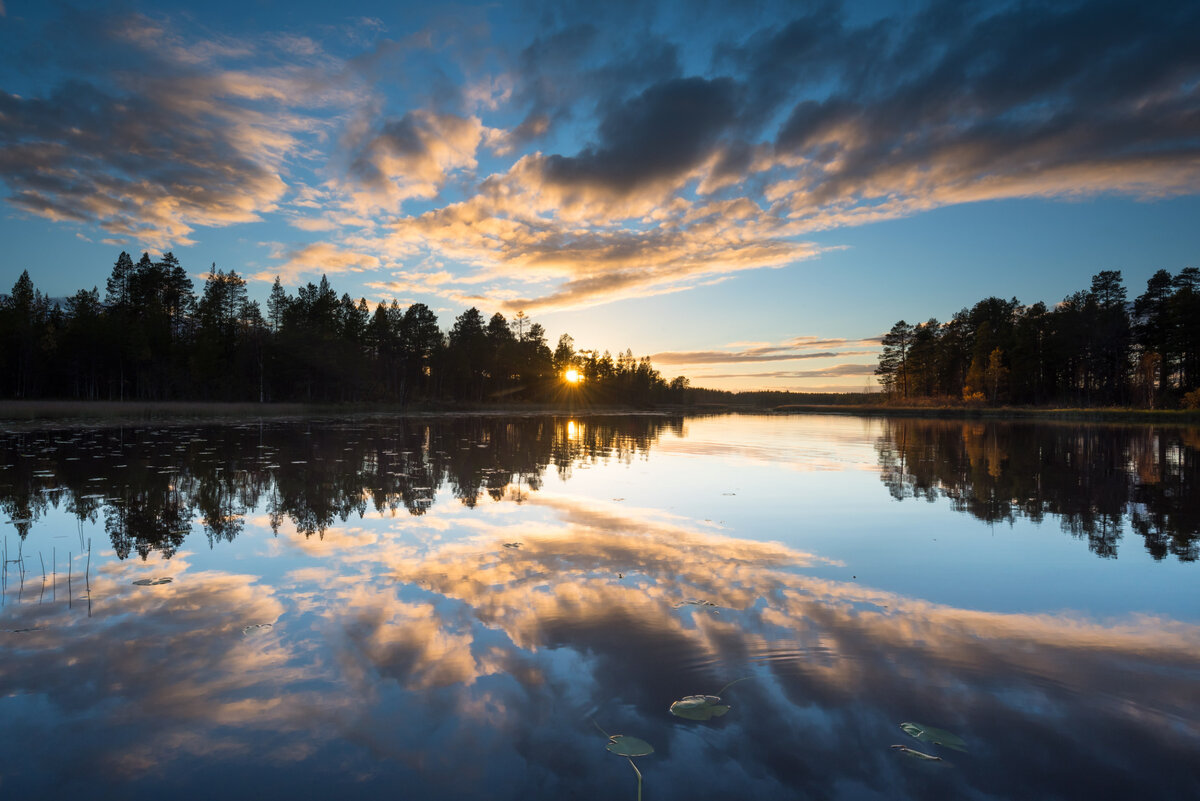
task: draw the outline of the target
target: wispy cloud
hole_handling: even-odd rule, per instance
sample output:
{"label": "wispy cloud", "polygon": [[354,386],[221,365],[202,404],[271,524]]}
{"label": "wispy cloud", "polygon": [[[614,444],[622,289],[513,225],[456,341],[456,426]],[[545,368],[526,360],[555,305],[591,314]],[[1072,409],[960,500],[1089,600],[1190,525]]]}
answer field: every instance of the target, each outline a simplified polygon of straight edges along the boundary
{"label": "wispy cloud", "polygon": [[279,260],[278,266],[258,272],[250,278],[261,281],[272,281],[278,275],[282,283],[297,284],[305,274],[332,274],[346,272],[361,272],[375,270],[381,265],[377,256],[347,250],[327,242],[318,242],[290,248],[277,244],[272,244],[272,258]]}
{"label": "wispy cloud", "polygon": [[183,129],[162,124],[163,104],[146,97],[133,98],[85,84],[72,84],[45,99],[28,99],[5,93],[0,95],[0,170],[10,190],[9,201],[23,210],[51,219],[99,223],[105,230],[158,246],[189,243],[194,227],[249,222],[275,207],[287,188],[266,145],[285,150],[295,145],[293,137],[244,120],[239,130],[214,138],[186,130],[194,125],[203,129],[212,114],[232,111],[186,109],[186,98],[171,98],[184,123]]}
{"label": "wispy cloud", "polygon": [[752,363],[827,358],[849,355],[861,355],[874,353],[871,351],[822,351],[802,353],[798,352],[774,352],[777,348],[764,348],[741,352],[711,351],[667,352],[653,354],[654,362],[664,364],[677,364]]}
{"label": "wispy cloud", "polygon": [[[48,219],[95,223],[111,233],[157,248],[191,243],[195,228],[253,222],[278,207],[288,190],[285,163],[327,127],[304,110],[344,103],[350,94],[330,83],[322,73],[320,58],[302,64],[280,61],[287,53],[264,52],[259,45],[218,37],[208,40],[186,40],[161,21],[140,15],[109,16],[71,11],[69,17],[40,42],[48,52],[62,54],[60,66],[71,75],[46,95],[30,97],[0,91],[0,178],[8,188],[10,204]],[[234,67],[241,60],[255,60],[251,67]]]}
{"label": "wispy cloud", "polygon": [[705,374],[703,378],[717,378],[726,379],[730,378],[751,379],[803,379],[826,378],[842,378],[856,376],[869,376],[874,374],[875,365],[869,364],[854,364],[848,363],[821,369],[744,373]]}
{"label": "wispy cloud", "polygon": [[[880,342],[878,337],[858,339],[834,338],[811,336],[798,336],[781,343],[749,343],[736,350],[674,351],[652,354],[655,363],[666,365],[693,365],[774,362],[841,357],[855,355],[874,355]],[[849,348],[867,346],[871,350],[845,350]]]}

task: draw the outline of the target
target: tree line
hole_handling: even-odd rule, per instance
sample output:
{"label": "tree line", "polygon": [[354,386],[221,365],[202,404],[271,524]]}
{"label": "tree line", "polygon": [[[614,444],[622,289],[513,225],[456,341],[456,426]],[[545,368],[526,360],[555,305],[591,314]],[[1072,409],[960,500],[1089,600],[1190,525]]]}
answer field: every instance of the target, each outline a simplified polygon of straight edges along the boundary
{"label": "tree line", "polygon": [[[543,327],[519,311],[511,321],[498,312],[487,318],[476,308],[467,309],[444,333],[434,312],[421,302],[403,308],[395,301],[375,304],[336,293],[326,277],[289,293],[276,277],[264,309],[248,296],[245,278],[213,266],[198,294],[191,278],[170,251],[154,261],[146,252],[137,263],[123,251],[113,266],[102,296],[98,286],[56,302],[36,289],[26,270],[0,304],[0,397],[27,399],[271,401],[409,403],[576,400],[581,404],[650,405],[681,400],[688,383],[682,376],[668,383],[646,357],[576,349],[573,338],[564,334],[551,350]],[[567,387],[561,377],[573,368],[582,378],[578,387]]]}
{"label": "tree line", "polygon": [[1200,407],[1200,269],[1188,266],[1174,275],[1161,269],[1149,279],[1145,292],[1130,302],[1119,271],[1101,271],[1092,278],[1090,288],[1071,294],[1051,308],[1042,302],[1027,305],[991,296],[955,314],[948,323],[933,319],[914,325],[900,319],[883,338],[876,375],[892,398],[944,402],[1139,406],[1149,408]]}

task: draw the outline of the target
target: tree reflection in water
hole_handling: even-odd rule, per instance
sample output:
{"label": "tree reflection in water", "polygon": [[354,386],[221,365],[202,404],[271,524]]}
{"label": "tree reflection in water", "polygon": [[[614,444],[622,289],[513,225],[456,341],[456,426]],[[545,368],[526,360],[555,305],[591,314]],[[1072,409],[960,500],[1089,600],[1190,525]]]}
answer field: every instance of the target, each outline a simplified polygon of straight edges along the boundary
{"label": "tree reflection in water", "polygon": [[877,443],[882,480],[895,499],[948,499],[954,509],[990,523],[1014,521],[1019,516],[1039,523],[1048,516],[1058,519],[1064,531],[1087,540],[1089,549],[1101,557],[1116,558],[1125,525],[1144,538],[1146,550],[1157,560],[1171,555],[1184,562],[1197,560],[1200,531],[1200,429],[1140,426],[1135,427],[905,419],[888,419]]}
{"label": "tree reflection in water", "polygon": [[663,430],[682,431],[682,417],[647,415],[569,419],[545,417],[512,418],[487,416],[379,421],[313,420],[298,424],[260,423],[215,427],[151,427],[5,434],[0,440],[0,507],[25,538],[31,524],[53,507],[71,511],[82,521],[95,522],[100,516],[118,557],[176,554],[196,517],[211,544],[235,539],[243,530],[245,516],[264,501],[275,532],[286,517],[305,536],[321,535],[333,525],[372,510],[422,515],[430,508],[443,485],[466,506],[474,506],[484,495],[499,501],[511,493],[518,503],[541,486],[543,474],[551,466],[567,477],[575,464],[605,460],[629,460],[646,451]]}

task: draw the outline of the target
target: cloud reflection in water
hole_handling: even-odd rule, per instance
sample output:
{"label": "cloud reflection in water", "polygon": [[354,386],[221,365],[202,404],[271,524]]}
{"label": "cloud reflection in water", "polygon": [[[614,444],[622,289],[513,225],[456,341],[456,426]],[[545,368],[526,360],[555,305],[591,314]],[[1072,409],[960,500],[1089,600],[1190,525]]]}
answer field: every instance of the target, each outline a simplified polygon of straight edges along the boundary
{"label": "cloud reflection in water", "polygon": [[[401,784],[415,798],[623,797],[631,789],[589,721],[647,739],[657,750],[640,764],[652,797],[1020,797],[1034,782],[1041,797],[1172,797],[1197,784],[1200,627],[1159,617],[1103,621],[1068,615],[1001,614],[941,605],[813,575],[822,558],[780,544],[733,537],[686,517],[544,490],[527,496],[519,517],[510,505],[437,508],[422,516],[330,528],[320,540],[281,528],[281,549],[312,561],[271,585],[252,575],[191,568],[186,552],[169,561],[173,584],[146,589],[129,584],[148,570],[135,562],[105,562],[93,577],[94,613],[90,619],[60,607],[20,606],[9,628],[45,626],[43,631],[1,634],[9,658],[0,661],[5,753],[5,788],[61,795],[84,788],[95,797],[137,797],[159,792],[209,798],[198,776],[222,775],[222,794],[237,797],[285,791],[305,797],[354,783],[369,797]],[[930,766],[896,758],[887,745],[905,740],[896,724],[913,718],[962,734],[971,751]],[[671,718],[666,708],[680,696],[714,690],[742,675],[755,677],[727,691],[731,714],[703,725]],[[249,517],[244,537],[269,538],[266,518]],[[254,637],[241,634],[243,625],[269,622],[275,628]],[[706,599],[717,606],[676,605],[689,599]]]}

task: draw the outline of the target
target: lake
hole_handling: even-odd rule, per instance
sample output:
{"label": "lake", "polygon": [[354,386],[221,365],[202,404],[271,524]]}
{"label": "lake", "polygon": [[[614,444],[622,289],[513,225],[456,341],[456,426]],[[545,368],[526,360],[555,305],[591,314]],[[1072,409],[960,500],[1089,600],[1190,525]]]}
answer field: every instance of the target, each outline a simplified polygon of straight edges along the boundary
{"label": "lake", "polygon": [[805,415],[361,418],[6,432],[0,434],[0,521],[5,535],[0,650],[0,797],[108,799],[394,798],[485,799],[637,798],[654,799],[1176,799],[1200,797],[1200,429]]}

